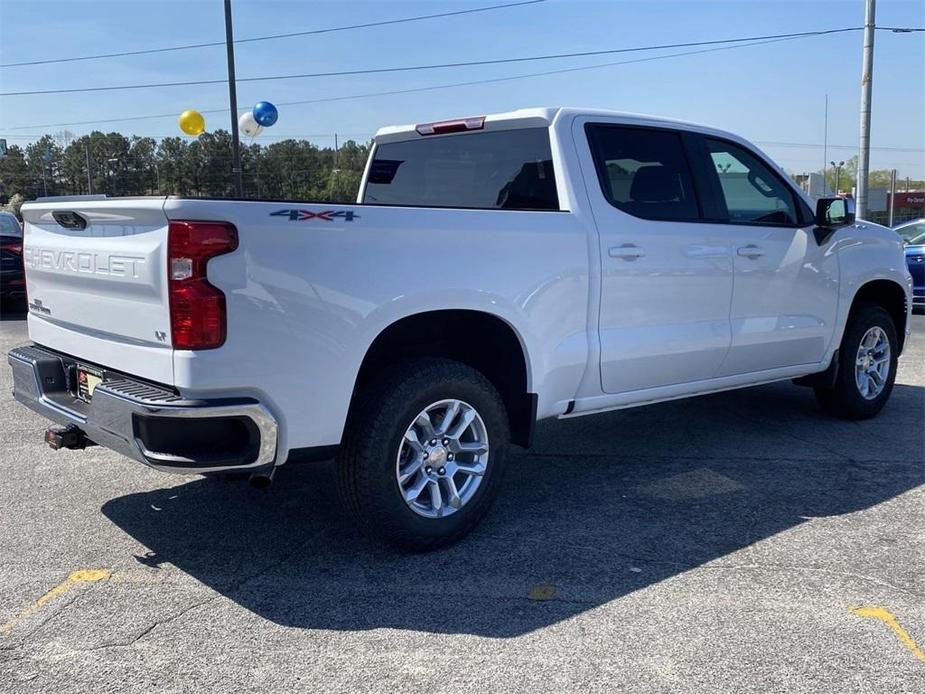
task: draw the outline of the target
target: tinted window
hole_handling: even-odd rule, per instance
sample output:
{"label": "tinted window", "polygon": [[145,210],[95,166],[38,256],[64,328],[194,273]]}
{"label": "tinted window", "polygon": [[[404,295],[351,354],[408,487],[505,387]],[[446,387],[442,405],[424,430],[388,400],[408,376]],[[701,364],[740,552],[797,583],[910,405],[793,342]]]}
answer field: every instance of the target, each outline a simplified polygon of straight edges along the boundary
{"label": "tinted window", "polygon": [[793,193],[781,179],[768,166],[742,147],[723,141],[706,139],[706,145],[720,185],[730,221],[754,224],[775,224],[796,225],[798,220]]}
{"label": "tinted window", "polygon": [[691,175],[680,134],[675,132],[605,125],[588,125],[587,129],[603,193],[609,202],[618,208],[633,215],[649,219],[696,220],[700,215]]}
{"label": "tinted window", "polygon": [[0,214],[0,234],[19,237],[22,236],[22,231],[17,219],[11,215],[7,214]]}
{"label": "tinted window", "polygon": [[473,132],[456,135],[422,137],[414,140],[378,145],[371,166],[363,202],[373,204],[537,210],[559,210],[548,131],[545,127],[528,129],[490,132]]}
{"label": "tinted window", "polygon": [[925,243],[925,223],[920,224],[908,225],[896,230],[907,244],[914,245]]}

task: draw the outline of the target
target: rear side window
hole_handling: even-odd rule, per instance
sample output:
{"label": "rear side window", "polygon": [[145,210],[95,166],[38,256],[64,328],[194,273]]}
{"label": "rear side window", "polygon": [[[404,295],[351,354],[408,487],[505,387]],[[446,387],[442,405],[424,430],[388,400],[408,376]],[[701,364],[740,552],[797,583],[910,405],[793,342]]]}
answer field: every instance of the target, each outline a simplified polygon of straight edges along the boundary
{"label": "rear side window", "polygon": [[745,149],[729,142],[707,138],[705,142],[719,182],[730,222],[752,224],[785,225],[789,226],[798,224],[799,219],[794,194],[782,180],[762,161]]}
{"label": "rear side window", "polygon": [[603,194],[610,203],[621,210],[638,217],[656,220],[699,220],[701,216],[693,184],[691,173],[680,134],[672,131],[594,124],[589,124],[586,128]]}
{"label": "rear side window", "polygon": [[424,136],[419,139],[378,145],[371,165],[363,200],[365,204],[528,210],[559,210],[548,130],[544,127],[518,130],[480,132],[441,136]]}

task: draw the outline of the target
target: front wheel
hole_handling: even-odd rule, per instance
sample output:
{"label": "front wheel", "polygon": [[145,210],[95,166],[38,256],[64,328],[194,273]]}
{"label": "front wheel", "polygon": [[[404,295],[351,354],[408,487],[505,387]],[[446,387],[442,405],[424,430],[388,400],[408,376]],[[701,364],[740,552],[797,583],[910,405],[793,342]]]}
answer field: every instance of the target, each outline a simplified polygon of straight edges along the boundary
{"label": "front wheel", "polygon": [[866,304],[852,312],[841,343],[838,356],[839,361],[836,381],[833,387],[816,387],[815,392],[817,399],[824,410],[832,415],[851,420],[858,420],[872,417],[879,413],[889,398],[894,384],[898,360],[898,343],[894,323],[889,313],[878,305]]}
{"label": "front wheel", "polygon": [[430,358],[404,362],[358,394],[338,460],[340,494],[346,506],[365,529],[391,544],[414,550],[427,550],[454,542],[472,530],[487,512],[498,490],[509,432],[506,410],[496,389],[480,372],[459,362]]}

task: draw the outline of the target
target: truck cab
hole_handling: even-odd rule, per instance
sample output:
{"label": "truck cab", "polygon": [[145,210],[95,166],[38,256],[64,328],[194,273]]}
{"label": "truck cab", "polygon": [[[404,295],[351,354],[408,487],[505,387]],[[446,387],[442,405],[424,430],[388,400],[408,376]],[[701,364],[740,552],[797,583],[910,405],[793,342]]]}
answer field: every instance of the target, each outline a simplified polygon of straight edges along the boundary
{"label": "truck cab", "polygon": [[762,151],[736,135],[705,126],[640,115],[567,108],[543,108],[385,128],[377,132],[356,204],[162,198],[41,200],[23,207],[31,345],[10,352],[16,398],[59,425],[46,435],[52,444],[70,448],[97,442],[162,471],[211,474],[242,471],[265,481],[286,461],[337,457],[342,498],[364,527],[387,541],[419,549],[457,540],[479,522],[495,495],[508,443],[528,446],[538,419],[576,416],[792,378],[814,388],[823,410],[853,419],[874,416],[888,400],[909,323],[911,284],[899,238],[888,229],[856,219],[843,198],[808,199]]}

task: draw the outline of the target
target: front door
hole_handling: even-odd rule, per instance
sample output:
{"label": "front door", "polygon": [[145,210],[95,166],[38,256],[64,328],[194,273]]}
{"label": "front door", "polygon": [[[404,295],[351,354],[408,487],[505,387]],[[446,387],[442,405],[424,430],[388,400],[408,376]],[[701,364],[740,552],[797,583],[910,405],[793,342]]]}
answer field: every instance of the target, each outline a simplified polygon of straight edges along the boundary
{"label": "front door", "polygon": [[811,211],[784,179],[756,153],[739,144],[704,136],[701,149],[703,171],[697,163],[693,167],[698,176],[712,179],[712,187],[734,238],[734,289],[731,312],[732,346],[719,371],[720,377],[821,362],[833,336],[838,294],[838,259],[829,251],[830,241],[816,239]]}
{"label": "front door", "polygon": [[612,394],[706,380],[715,376],[731,345],[729,316],[733,283],[732,250],[728,227],[706,222],[695,188],[685,143],[687,135],[681,131],[578,119],[573,133],[582,153],[582,167],[599,235],[601,266],[600,326],[602,391]]}

